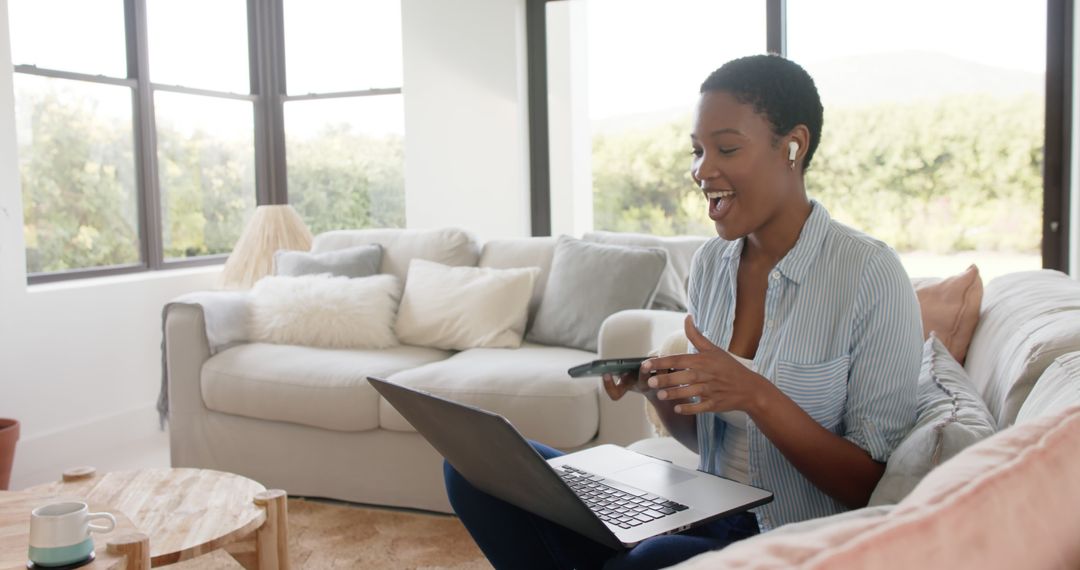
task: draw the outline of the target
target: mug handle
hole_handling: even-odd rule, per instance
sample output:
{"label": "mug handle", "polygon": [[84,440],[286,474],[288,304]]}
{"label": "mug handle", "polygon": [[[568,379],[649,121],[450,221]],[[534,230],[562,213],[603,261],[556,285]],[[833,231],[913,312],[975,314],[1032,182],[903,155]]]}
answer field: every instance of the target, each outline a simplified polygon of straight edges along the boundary
{"label": "mug handle", "polygon": [[111,513],[105,512],[98,513],[88,513],[87,520],[100,519],[106,519],[109,521],[107,525],[102,525],[88,524],[88,528],[89,532],[94,532],[107,533],[113,531],[116,525],[116,519]]}

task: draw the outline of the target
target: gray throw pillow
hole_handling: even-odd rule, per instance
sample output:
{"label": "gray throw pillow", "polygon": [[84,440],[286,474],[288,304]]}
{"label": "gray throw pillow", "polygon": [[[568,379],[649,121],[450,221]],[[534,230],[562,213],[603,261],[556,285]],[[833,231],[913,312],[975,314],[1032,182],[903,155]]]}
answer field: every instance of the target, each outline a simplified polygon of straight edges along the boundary
{"label": "gray throw pillow", "polygon": [[567,236],[561,236],[556,244],[551,268],[541,303],[526,340],[541,344],[563,346],[596,352],[599,329],[607,317],[621,310],[649,308],[657,291],[659,280],[667,265],[667,253],[663,249],[600,244],[587,242]]}
{"label": "gray throw pillow", "polygon": [[885,471],[868,501],[870,506],[899,503],[927,473],[965,448],[994,434],[996,430],[995,421],[963,368],[935,334],[931,333],[930,338],[925,342],[917,392],[918,405],[916,422],[909,434],[901,441],[889,457]]}
{"label": "gray throw pillow", "polygon": [[328,274],[352,278],[366,277],[379,274],[382,257],[382,247],[376,243],[318,253],[284,250],[276,251],[274,257],[274,275],[283,276],[297,276],[319,274]]}

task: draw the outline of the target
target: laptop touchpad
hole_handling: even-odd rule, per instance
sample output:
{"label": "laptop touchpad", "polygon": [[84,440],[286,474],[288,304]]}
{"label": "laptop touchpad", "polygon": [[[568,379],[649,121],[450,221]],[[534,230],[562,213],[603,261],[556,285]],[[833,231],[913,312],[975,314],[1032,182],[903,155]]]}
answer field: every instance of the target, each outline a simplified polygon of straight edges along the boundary
{"label": "laptop touchpad", "polygon": [[622,483],[644,489],[674,485],[695,479],[694,475],[685,473],[661,464],[649,463],[617,472],[616,479]]}

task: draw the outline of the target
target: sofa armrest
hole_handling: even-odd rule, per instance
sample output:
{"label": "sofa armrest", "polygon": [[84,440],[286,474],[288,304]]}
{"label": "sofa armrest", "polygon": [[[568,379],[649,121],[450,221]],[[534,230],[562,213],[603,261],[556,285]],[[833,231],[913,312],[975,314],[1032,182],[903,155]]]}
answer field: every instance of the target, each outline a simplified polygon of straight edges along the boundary
{"label": "sofa armrest", "polygon": [[200,291],[180,296],[166,305],[163,312],[163,387],[159,405],[167,408],[167,413],[201,411],[205,409],[202,401],[200,383],[202,365],[214,354],[229,346],[248,340],[248,322],[250,318],[250,294],[245,291]]}
{"label": "sofa armrest", "polygon": [[[686,313],[655,310],[627,310],[616,313],[605,320],[600,330],[598,344],[600,358],[610,358],[644,356],[653,352],[673,332],[681,330]],[[625,446],[642,439],[654,437],[656,433],[646,413],[647,403],[641,394],[629,393],[617,402],[611,400],[603,389],[602,381],[597,380],[600,405],[600,420],[598,440],[603,443],[612,443]]]}
{"label": "sofa armrest", "polygon": [[598,344],[600,358],[617,358],[649,355],[658,348],[665,339],[674,332],[682,330],[686,313],[680,312],[642,309],[621,311],[612,315],[605,320],[600,329]]}
{"label": "sofa armrest", "polygon": [[168,397],[167,402],[169,414],[174,417],[178,414],[202,412],[206,410],[201,394],[200,380],[202,367],[212,354],[207,336],[203,306],[196,304],[174,302],[166,306],[164,317],[164,375]]}

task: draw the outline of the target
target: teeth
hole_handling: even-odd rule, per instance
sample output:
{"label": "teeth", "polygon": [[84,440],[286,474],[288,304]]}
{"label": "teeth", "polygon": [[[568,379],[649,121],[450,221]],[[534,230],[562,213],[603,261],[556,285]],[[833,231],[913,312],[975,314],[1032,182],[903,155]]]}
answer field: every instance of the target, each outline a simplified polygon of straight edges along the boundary
{"label": "teeth", "polygon": [[734,195],[736,193],[733,191],[714,191],[712,192],[706,192],[706,197],[710,199],[721,199],[728,198]]}

